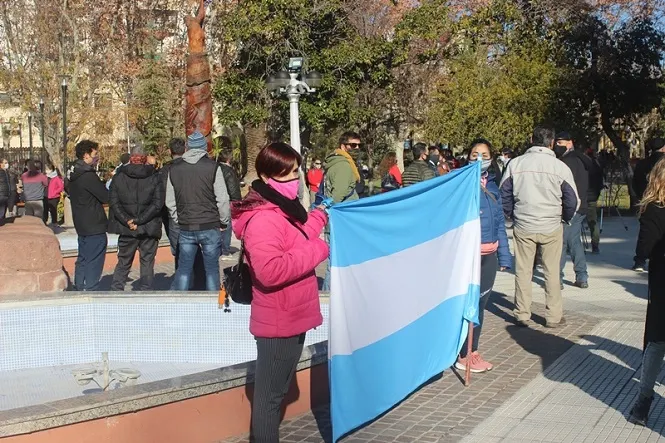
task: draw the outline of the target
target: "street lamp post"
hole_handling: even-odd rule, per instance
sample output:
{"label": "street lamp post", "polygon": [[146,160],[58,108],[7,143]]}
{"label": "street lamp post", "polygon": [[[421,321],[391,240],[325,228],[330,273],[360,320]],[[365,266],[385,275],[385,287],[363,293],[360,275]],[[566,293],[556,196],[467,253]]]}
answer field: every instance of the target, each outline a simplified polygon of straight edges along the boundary
{"label": "street lamp post", "polygon": [[268,78],[267,85],[269,91],[279,93],[285,93],[289,99],[290,107],[290,139],[291,145],[297,152],[301,153],[299,112],[299,102],[301,95],[313,93],[321,86],[322,79],[320,74],[314,71],[302,74],[303,62],[303,58],[299,57],[289,59],[289,64],[288,71],[281,71]]}
{"label": "street lamp post", "polygon": [[67,100],[68,86],[67,77],[63,76],[62,81],[61,87],[62,99],[62,126],[63,148],[63,175],[67,176],[66,175],[67,167],[68,160],[67,162]]}
{"label": "street lamp post", "polygon": [[28,125],[29,145],[29,158],[34,161],[33,154],[33,136],[32,132],[33,118],[32,112],[31,111],[28,115]]}
{"label": "street lamp post", "polygon": [[41,98],[39,103],[40,115],[40,130],[42,155],[41,155],[43,164],[45,161],[45,154],[46,150],[45,145],[45,131],[44,133],[45,125],[45,121],[44,108],[45,106],[43,98]]}
{"label": "street lamp post", "polygon": [[[321,75],[314,71],[302,73],[304,59],[301,57],[289,58],[288,71],[281,71],[268,78],[267,85],[269,91],[274,92],[278,94],[285,93],[289,99],[290,119],[290,145],[299,153],[301,153],[300,128],[299,115],[299,102],[301,95],[313,93],[321,86],[322,80]],[[300,183],[299,190],[299,198],[301,203],[305,208],[309,208],[310,204],[309,193],[305,185],[304,170],[305,165],[303,165],[299,172]]]}

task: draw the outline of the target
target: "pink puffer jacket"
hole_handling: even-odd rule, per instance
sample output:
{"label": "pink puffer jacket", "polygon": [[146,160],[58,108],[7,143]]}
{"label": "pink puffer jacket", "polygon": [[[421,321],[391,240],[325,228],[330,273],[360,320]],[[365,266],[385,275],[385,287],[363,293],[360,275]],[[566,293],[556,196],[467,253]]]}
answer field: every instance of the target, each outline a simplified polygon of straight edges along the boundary
{"label": "pink puffer jacket", "polygon": [[254,336],[267,338],[288,337],[303,333],[322,324],[317,278],[314,269],[329,256],[328,244],[319,237],[327,221],[327,216],[323,211],[317,210],[311,212],[305,225],[299,225],[308,238],[288,220],[286,214],[276,205],[267,201],[253,190],[249,194],[243,201],[232,203],[232,227],[236,236],[245,240],[246,260],[250,267],[253,283],[253,299],[251,307],[250,331]]}

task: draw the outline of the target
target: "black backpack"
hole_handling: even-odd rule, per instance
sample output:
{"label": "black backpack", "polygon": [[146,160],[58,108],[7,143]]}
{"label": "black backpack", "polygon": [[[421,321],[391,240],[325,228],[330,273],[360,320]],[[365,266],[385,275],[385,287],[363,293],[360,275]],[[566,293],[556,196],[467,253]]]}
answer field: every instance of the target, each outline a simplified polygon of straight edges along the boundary
{"label": "black backpack", "polygon": [[396,179],[393,175],[388,172],[383,177],[381,181],[381,189],[385,192],[391,191],[400,188],[400,186]]}

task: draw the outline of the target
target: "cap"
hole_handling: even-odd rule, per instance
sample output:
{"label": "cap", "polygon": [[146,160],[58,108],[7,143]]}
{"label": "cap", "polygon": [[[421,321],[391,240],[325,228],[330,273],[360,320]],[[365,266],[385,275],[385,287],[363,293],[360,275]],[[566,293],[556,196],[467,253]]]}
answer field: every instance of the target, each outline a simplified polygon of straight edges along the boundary
{"label": "cap", "polygon": [[187,137],[187,149],[207,149],[207,140],[200,132],[196,131]]}
{"label": "cap", "polygon": [[561,140],[569,141],[573,139],[572,138],[569,132],[564,131],[557,134],[555,139],[556,141]]}

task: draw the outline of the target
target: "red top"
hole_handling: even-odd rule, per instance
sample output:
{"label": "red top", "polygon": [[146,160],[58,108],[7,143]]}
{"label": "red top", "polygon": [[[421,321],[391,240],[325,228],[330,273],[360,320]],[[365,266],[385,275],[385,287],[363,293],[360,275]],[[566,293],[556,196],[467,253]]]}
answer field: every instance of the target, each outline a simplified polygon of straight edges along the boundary
{"label": "red top", "polygon": [[308,238],[291,224],[285,213],[276,205],[265,200],[253,190],[244,200],[232,203],[232,228],[236,236],[244,239],[246,258],[253,281],[250,323],[250,331],[254,336],[266,338],[290,337],[301,334],[322,324],[317,277],[315,271],[316,267],[328,257],[329,251],[327,243],[319,237],[327,221],[327,216],[322,210],[315,210],[309,213],[307,223],[298,226],[306,233]]}
{"label": "red top", "polygon": [[307,178],[309,185],[310,191],[317,192],[322,181],[324,173],[322,169],[311,168],[307,174]]}
{"label": "red top", "polygon": [[390,174],[394,177],[400,186],[402,186],[403,182],[402,181],[402,175],[398,165],[395,164],[390,168],[389,173]]}

